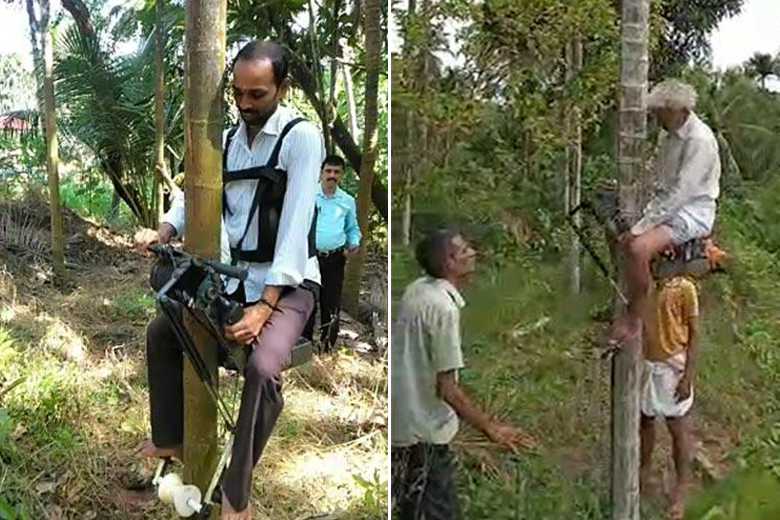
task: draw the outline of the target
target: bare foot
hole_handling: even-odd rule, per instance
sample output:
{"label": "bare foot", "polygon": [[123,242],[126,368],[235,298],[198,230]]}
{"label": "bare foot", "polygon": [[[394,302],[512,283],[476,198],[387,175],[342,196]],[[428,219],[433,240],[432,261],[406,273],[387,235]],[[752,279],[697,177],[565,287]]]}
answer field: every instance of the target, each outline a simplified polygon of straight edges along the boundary
{"label": "bare foot", "polygon": [[683,520],[685,508],[684,502],[685,494],[679,487],[673,491],[670,498],[670,505],[668,515],[669,520]]}
{"label": "bare foot", "polygon": [[228,500],[226,495],[223,490],[222,497],[222,501],[221,520],[251,520],[251,509],[249,506],[244,510],[240,512],[236,512],[231,505]]}
{"label": "bare foot", "polygon": [[621,345],[627,341],[639,335],[641,328],[641,320],[633,317],[628,314],[624,314],[615,321],[609,334],[608,345],[614,347]]}
{"label": "bare foot", "polygon": [[172,457],[177,459],[180,461],[183,459],[181,446],[177,446],[168,448],[159,448],[153,443],[151,439],[147,439],[140,444],[136,449],[135,453],[147,458],[167,458]]}

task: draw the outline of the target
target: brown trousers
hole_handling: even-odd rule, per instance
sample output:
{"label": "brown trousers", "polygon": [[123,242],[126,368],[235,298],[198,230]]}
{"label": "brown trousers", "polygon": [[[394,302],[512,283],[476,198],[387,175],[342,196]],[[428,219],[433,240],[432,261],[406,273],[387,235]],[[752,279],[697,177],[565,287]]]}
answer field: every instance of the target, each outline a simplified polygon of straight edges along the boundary
{"label": "brown trousers", "polygon": [[[314,308],[314,296],[312,292],[299,288],[291,288],[278,303],[278,310],[274,311],[264,326],[249,355],[244,374],[245,379],[233,446],[231,463],[226,470],[222,484],[223,491],[234,508],[239,512],[247,507],[251,490],[252,472],[260,458],[283,407],[281,372],[289,362],[291,352]],[[182,383],[183,351],[167,317],[160,315],[147,327],[147,354],[151,417],[152,439],[156,446],[162,448],[181,445],[183,441],[183,390]]]}

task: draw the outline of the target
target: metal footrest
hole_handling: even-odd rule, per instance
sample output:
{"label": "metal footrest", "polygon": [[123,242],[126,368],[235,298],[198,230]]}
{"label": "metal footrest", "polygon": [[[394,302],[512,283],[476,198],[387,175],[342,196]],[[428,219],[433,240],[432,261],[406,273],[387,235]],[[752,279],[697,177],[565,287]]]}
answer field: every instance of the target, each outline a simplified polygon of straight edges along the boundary
{"label": "metal footrest", "polygon": [[303,365],[311,360],[313,356],[313,345],[311,340],[302,337],[298,339],[292,350],[290,362],[285,368],[285,370]]}

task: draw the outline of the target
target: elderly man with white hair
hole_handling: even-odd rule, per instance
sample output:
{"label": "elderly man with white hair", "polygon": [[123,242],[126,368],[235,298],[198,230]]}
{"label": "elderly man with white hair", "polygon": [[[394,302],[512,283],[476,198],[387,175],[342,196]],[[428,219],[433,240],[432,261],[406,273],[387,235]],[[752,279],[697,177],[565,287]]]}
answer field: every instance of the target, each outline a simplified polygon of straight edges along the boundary
{"label": "elderly man with white hair", "polygon": [[720,164],[717,140],[711,129],[693,112],[697,96],[692,86],[676,80],[666,80],[655,87],[648,96],[648,108],[666,131],[657,161],[658,187],[654,197],[646,206],[641,219],[618,239],[625,251],[626,271],[629,301],[627,312],[616,321],[610,334],[610,343],[617,346],[638,334],[647,293],[651,283],[650,262],[653,256],[673,246],[710,235],[713,227],[716,211],[716,201],[719,195]]}

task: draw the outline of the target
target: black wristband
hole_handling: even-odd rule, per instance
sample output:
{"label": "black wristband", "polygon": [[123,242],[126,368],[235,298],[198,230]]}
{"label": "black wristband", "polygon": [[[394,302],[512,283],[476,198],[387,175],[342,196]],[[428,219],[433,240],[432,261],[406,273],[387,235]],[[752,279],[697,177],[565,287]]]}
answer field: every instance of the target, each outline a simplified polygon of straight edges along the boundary
{"label": "black wristband", "polygon": [[262,298],[257,302],[264,305],[268,307],[274,311],[278,311],[279,309],[277,306],[271,303],[267,300],[263,298]]}

